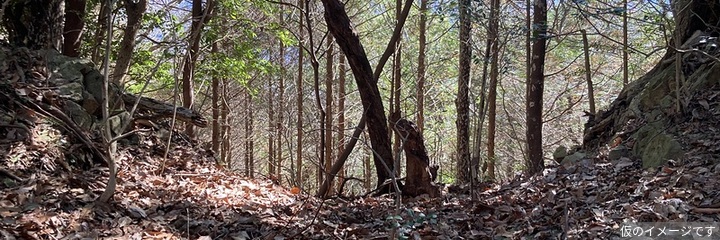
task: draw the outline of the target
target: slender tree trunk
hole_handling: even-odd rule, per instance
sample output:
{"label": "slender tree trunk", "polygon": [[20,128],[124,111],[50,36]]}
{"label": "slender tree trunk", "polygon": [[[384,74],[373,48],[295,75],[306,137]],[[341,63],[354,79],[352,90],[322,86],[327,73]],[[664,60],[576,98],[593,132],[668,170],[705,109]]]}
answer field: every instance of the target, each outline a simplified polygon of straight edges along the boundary
{"label": "slender tree trunk", "polygon": [[275,108],[277,107],[274,100],[276,98],[274,89],[275,87],[273,83],[272,77],[269,77],[270,80],[267,83],[266,90],[267,88],[268,114],[267,137],[268,144],[268,148],[267,155],[268,153],[267,166],[268,170],[267,175],[270,179],[277,180],[275,174],[275,136]]}
{"label": "slender tree trunk", "polygon": [[628,21],[627,23],[628,17],[628,7],[627,0],[623,0],[623,8],[624,6],[623,13],[623,67],[622,65],[623,71],[623,88],[628,84],[629,80],[628,55]]}
{"label": "slender tree trunk", "polygon": [[245,100],[245,135],[245,167],[246,175],[250,178],[254,178],[254,154],[253,119],[253,111],[254,113],[252,97],[248,90],[244,90]]}
{"label": "slender tree trunk", "polygon": [[230,145],[230,141],[231,127],[228,116],[229,114],[229,105],[227,100],[228,96],[228,88],[227,90],[228,80],[223,78],[222,83],[222,90],[221,104],[220,102],[221,108],[220,117],[222,125],[221,140],[222,138],[221,153],[221,161],[229,165],[227,167],[233,169],[230,166],[232,163],[230,155],[231,151]]}
{"label": "slender tree trunk", "polygon": [[488,113],[489,120],[488,125],[488,140],[487,144],[488,150],[488,162],[487,175],[490,180],[495,180],[495,166],[496,162],[495,155],[496,116],[496,101],[499,72],[498,60],[499,56],[499,21],[499,14],[500,4],[499,0],[492,0],[491,5],[491,9],[489,35],[492,43],[491,47],[490,82],[489,86],[488,101],[489,106]]}
{"label": "slender tree trunk", "polygon": [[[319,62],[315,53],[313,29],[309,26],[313,26],[311,17],[310,16],[310,11],[306,10],[305,13],[306,26],[308,26],[308,37],[309,47],[308,52],[310,56],[310,60],[313,71],[313,88],[315,96],[315,103],[319,112],[319,122],[320,130],[318,136],[320,140],[319,144],[316,145],[319,156],[316,168],[317,170],[316,182],[319,187],[322,184],[324,176],[325,146],[325,124],[326,114],[321,103],[320,93],[319,72]],[[310,1],[306,1],[305,9],[310,9]]]}
{"label": "slender tree trunk", "polygon": [[[221,94],[219,84],[220,80],[217,75],[218,74],[213,74],[211,86],[212,90],[211,89],[212,95],[211,101],[212,109],[212,121],[211,148],[214,154],[220,150],[221,140],[220,118],[220,105],[219,99]],[[217,54],[218,50],[217,42],[213,42],[211,49],[211,54]],[[227,166],[228,162],[223,162],[224,159],[221,158],[221,162]]]}
{"label": "slender tree trunk", "polygon": [[[333,46],[333,38],[329,35],[327,43],[326,62],[325,91],[325,127],[324,125],[325,133],[325,144],[324,149],[325,153],[324,166],[324,173],[329,173],[333,162],[332,158],[334,150],[333,139],[333,133],[332,129],[333,123],[333,112],[332,108],[333,100],[333,86],[334,74],[333,69],[334,65]],[[332,183],[330,183],[329,189],[332,189]]]}
{"label": "slender tree trunk", "polygon": [[142,24],[142,19],[147,7],[147,0],[140,0],[136,2],[133,0],[123,0],[127,16],[127,20],[122,39],[120,43],[120,48],[118,51],[118,57],[111,78],[112,82],[119,85],[124,85],[122,80],[127,73],[129,69],[132,57],[135,47],[135,39],[138,31]]}
{"label": "slender tree trunk", "polygon": [[[303,179],[302,173],[303,165],[303,103],[304,99],[303,94],[303,65],[304,51],[300,50],[298,52],[298,74],[296,83],[297,89],[297,130],[296,143],[297,147],[296,152],[296,169],[295,178],[298,185],[302,187]],[[303,40],[303,33],[299,33],[298,49],[302,49]],[[299,27],[297,28],[303,30],[303,18],[304,14],[300,14]],[[303,11],[305,5],[303,0],[299,0],[298,5],[301,9],[299,10]]]}
{"label": "slender tree trunk", "polygon": [[[475,166],[480,165],[480,162],[482,145],[484,121],[487,114],[488,105],[487,102],[487,86],[488,70],[490,53],[492,42],[490,38],[486,39],[486,44],[485,49],[483,55],[484,60],[483,63],[481,82],[480,100],[476,104],[480,110],[478,115],[480,115],[476,117],[476,122],[474,130],[474,143],[471,154],[471,165],[472,163],[475,170]],[[482,166],[481,172],[484,173],[487,171],[487,167],[488,163],[486,161]]]}
{"label": "slender tree trunk", "polygon": [[[403,37],[399,37],[395,44],[395,51],[393,65],[393,85],[392,90],[393,100],[391,110],[391,116],[395,116],[390,118],[391,122],[391,129],[394,124],[393,119],[397,120],[401,117],[400,102],[401,92],[402,54],[401,42]],[[400,135],[394,132],[393,152],[393,156],[399,156],[401,150],[400,145],[401,142]],[[396,9],[395,20],[398,21],[402,18],[402,0],[396,0]],[[399,157],[395,157],[394,160],[395,175],[400,176],[401,172],[401,160]]]}
{"label": "slender tree trunk", "polygon": [[268,176],[270,179],[274,179],[275,169],[275,150],[274,146],[275,140],[274,141],[275,125],[276,127],[275,121],[274,110],[276,107],[273,100],[277,97],[274,94],[273,88],[274,88],[272,80],[268,80],[266,88],[267,89],[268,109],[268,126],[267,131],[268,139],[267,137],[268,145],[268,152],[267,150],[268,158],[267,162],[268,172]]}
{"label": "slender tree trunk", "polygon": [[364,178],[363,186],[366,191],[368,191],[372,190],[371,177],[370,179],[371,171],[371,165],[370,163],[371,157],[370,157],[372,153],[367,153],[363,158],[363,180]]}
{"label": "slender tree trunk", "polygon": [[527,119],[526,135],[529,155],[526,163],[527,171],[530,175],[540,173],[544,168],[544,164],[542,144],[542,113],[544,80],[544,70],[547,30],[547,9],[546,0],[535,0],[534,4],[533,29],[532,40],[533,38],[531,73],[527,82],[526,121]]}
{"label": "slender tree trunk", "polygon": [[460,45],[459,68],[458,90],[455,102],[457,111],[456,128],[457,126],[457,148],[456,152],[457,156],[457,178],[460,183],[467,183],[473,180],[470,169],[471,168],[469,146],[469,86],[471,55],[470,32],[471,29],[469,11],[471,0],[461,0],[459,4],[459,18],[460,26],[459,37]]}
{"label": "slender tree trunk", "polygon": [[581,30],[583,45],[583,50],[585,58],[584,59],[585,75],[588,86],[589,111],[593,117],[596,113],[595,102],[593,84],[591,76],[591,68],[589,50],[589,44],[586,31],[584,30],[585,29]]}
{"label": "slender tree trunk", "polygon": [[74,57],[80,57],[80,48],[82,41],[82,35],[85,23],[84,19],[86,12],[85,8],[86,6],[86,0],[65,0],[65,23],[63,31],[63,42],[62,53],[67,56]]}
{"label": "slender tree trunk", "polygon": [[420,9],[419,32],[418,66],[417,81],[416,101],[417,111],[416,122],[420,132],[422,134],[424,130],[424,125],[425,121],[424,116],[424,98],[426,66],[425,67],[426,50],[427,12],[427,0],[420,0]]}
{"label": "slender tree trunk", "polygon": [[317,146],[319,155],[317,167],[317,174],[316,181],[319,187],[322,182],[324,177],[323,170],[324,169],[325,153],[324,149],[325,145],[325,112],[322,106],[320,101],[319,78],[319,63],[315,57],[311,57],[311,64],[313,68],[313,74],[314,84],[313,84],[315,95],[315,99],[316,105],[320,114],[319,121],[320,131],[317,137],[321,140]]}
{"label": "slender tree trunk", "polygon": [[[275,137],[277,142],[275,146],[276,150],[276,165],[275,170],[279,181],[282,182],[282,165],[283,161],[282,146],[282,141],[284,133],[283,124],[284,126],[285,102],[284,90],[285,86],[285,49],[282,42],[280,42],[280,61],[279,59],[280,67],[280,77],[278,87],[278,106],[276,128],[276,132]],[[281,16],[281,22],[285,23],[284,22]]]}
{"label": "slender tree trunk", "polygon": [[94,36],[91,59],[95,63],[103,63],[102,54],[102,48],[105,38],[105,33],[104,29],[107,29],[107,24],[108,20],[107,19],[110,15],[110,9],[112,6],[108,7],[107,3],[110,1],[100,1],[100,7],[97,21],[98,25],[95,31]]}
{"label": "slender tree trunk", "polygon": [[[345,88],[346,78],[346,64],[345,55],[339,54],[338,72],[339,76],[338,83],[337,101],[338,125],[338,136],[337,140],[338,150],[338,157],[345,148],[345,143],[346,139],[345,134],[345,98],[346,92]],[[339,172],[338,179],[337,183],[341,183],[344,181],[345,173],[345,169],[341,168]],[[340,192],[341,184],[337,184],[338,191]]]}

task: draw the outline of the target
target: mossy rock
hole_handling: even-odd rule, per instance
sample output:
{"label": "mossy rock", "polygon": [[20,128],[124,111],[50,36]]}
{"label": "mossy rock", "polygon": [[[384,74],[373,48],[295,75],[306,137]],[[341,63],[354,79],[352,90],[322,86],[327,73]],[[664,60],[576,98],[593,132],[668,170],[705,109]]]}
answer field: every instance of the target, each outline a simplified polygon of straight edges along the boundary
{"label": "mossy rock", "polygon": [[660,124],[649,124],[640,128],[633,136],[636,140],[636,143],[633,149],[633,154],[641,158],[643,164],[643,168],[658,167],[666,163],[670,159],[677,159],[683,155],[684,153],[679,142],[670,135],[664,132],[663,128],[659,128]]}

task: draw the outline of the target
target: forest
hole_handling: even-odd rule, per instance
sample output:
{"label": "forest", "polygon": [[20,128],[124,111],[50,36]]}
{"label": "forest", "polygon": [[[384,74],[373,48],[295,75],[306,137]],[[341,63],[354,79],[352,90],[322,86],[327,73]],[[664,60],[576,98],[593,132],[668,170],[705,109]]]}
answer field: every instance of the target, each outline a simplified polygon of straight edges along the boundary
{"label": "forest", "polygon": [[648,1],[606,0],[585,1],[417,0],[393,1],[311,0],[0,0],[0,150],[0,235],[4,239],[614,239],[657,236],[652,229],[696,229],[695,238],[716,239],[720,208],[720,157],[720,2],[707,0]]}

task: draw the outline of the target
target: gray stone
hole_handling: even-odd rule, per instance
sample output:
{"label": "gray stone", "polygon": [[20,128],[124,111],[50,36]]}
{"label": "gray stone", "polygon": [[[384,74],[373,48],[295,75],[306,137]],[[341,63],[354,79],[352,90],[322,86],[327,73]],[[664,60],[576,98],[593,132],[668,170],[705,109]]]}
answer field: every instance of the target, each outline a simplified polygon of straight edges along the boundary
{"label": "gray stone", "polygon": [[616,160],[617,160],[623,157],[628,157],[629,155],[629,150],[627,147],[620,145],[610,150],[608,154],[608,159],[613,161]]}
{"label": "gray stone", "polygon": [[100,103],[95,99],[93,95],[86,91],[83,91],[83,98],[82,105],[86,112],[87,112],[92,115],[99,115],[100,109]]}
{"label": "gray stone", "polygon": [[557,147],[553,153],[553,159],[557,161],[560,161],[568,155],[567,150],[568,149],[564,146],[561,145]]}
{"label": "gray stone", "polygon": [[62,85],[58,86],[57,91],[56,91],[60,97],[66,98],[76,102],[82,102],[83,100],[83,85],[79,82],[72,82]]}
{"label": "gray stone", "polygon": [[[103,90],[103,81],[104,77],[100,73],[99,71],[95,70],[88,72],[85,76],[83,83],[85,87],[85,90],[89,92],[98,102],[102,102],[103,96],[104,95]],[[112,100],[109,102],[113,102]]]}
{"label": "gray stone", "polygon": [[73,101],[69,100],[64,100],[64,113],[69,117],[80,127],[87,130],[90,130],[93,124],[93,117],[86,112],[83,107]]}
{"label": "gray stone", "polygon": [[568,156],[564,157],[561,163],[563,166],[574,165],[581,160],[585,158],[587,154],[583,152],[579,151]]}
{"label": "gray stone", "polygon": [[108,120],[110,124],[110,128],[113,134],[117,135],[122,134],[123,130],[123,126],[131,120],[131,117],[129,113],[124,111],[118,114],[112,116],[108,118]]}

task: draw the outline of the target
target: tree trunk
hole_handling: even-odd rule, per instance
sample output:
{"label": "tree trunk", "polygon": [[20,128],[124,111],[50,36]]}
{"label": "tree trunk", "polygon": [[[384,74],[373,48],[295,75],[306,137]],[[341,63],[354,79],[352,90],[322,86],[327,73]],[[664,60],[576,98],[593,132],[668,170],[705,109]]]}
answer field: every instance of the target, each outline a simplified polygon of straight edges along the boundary
{"label": "tree trunk", "polygon": [[230,122],[228,117],[229,113],[228,94],[228,88],[227,90],[228,80],[223,78],[222,83],[222,96],[220,104],[221,104],[220,121],[222,124],[222,128],[221,138],[222,142],[221,151],[221,161],[227,164],[229,169],[233,169],[230,167],[233,163],[230,157],[230,152],[231,150],[230,145],[231,127]]}
{"label": "tree trunk", "polygon": [[628,7],[627,0],[623,0],[623,18],[622,16],[623,22],[623,57],[622,61],[623,79],[623,88],[626,87],[629,81],[628,55],[628,21],[627,23],[628,17]]}
{"label": "tree trunk", "polygon": [[[350,140],[339,155],[337,159],[328,170],[326,177],[323,182],[320,186],[318,192],[317,197],[325,198],[328,197],[328,193],[331,188],[331,185],[335,176],[341,171],[342,167],[345,163],[348,158],[365,127],[366,121],[366,116],[363,116],[354,131],[352,136]],[[365,176],[369,175],[369,172],[366,167]],[[369,182],[367,178],[366,179],[366,183]],[[366,164],[369,165],[369,163]]]}
{"label": "tree trunk", "polygon": [[269,76],[266,87],[267,93],[267,99],[268,103],[267,108],[268,114],[267,137],[268,148],[267,153],[268,154],[267,165],[268,170],[267,174],[268,178],[273,180],[277,180],[275,174],[275,138],[274,134],[275,132],[275,116],[274,111],[277,106],[274,104],[274,100],[276,97],[273,90],[273,77]]}
{"label": "tree trunk", "polygon": [[393,130],[400,135],[403,142],[403,147],[406,157],[407,176],[405,184],[403,188],[403,194],[414,197],[424,194],[428,194],[431,198],[440,197],[441,193],[440,188],[433,183],[437,169],[437,167],[429,167],[429,159],[423,138],[415,124],[405,119],[399,119],[394,126]]}
{"label": "tree trunk", "polygon": [[[220,135],[221,137],[220,120],[219,121],[220,114],[220,108],[219,104],[220,94],[219,84],[220,80],[217,74],[213,74],[212,79],[211,88],[212,96],[211,100],[212,110],[212,120],[211,147],[213,154],[217,154],[220,149],[221,142]],[[218,49],[217,42],[213,42],[211,49],[211,54],[218,54]],[[219,161],[227,166],[228,162],[223,162],[222,157]]]}
{"label": "tree trunk", "polygon": [[107,19],[110,15],[113,6],[106,5],[111,1],[103,0],[99,2],[100,4],[97,22],[97,27],[94,34],[94,38],[92,49],[91,60],[96,63],[102,63],[103,61],[102,56],[102,52],[103,48],[102,48],[105,38],[105,33],[104,29],[107,29]]}
{"label": "tree trunk", "polygon": [[127,16],[127,20],[123,35],[118,52],[118,57],[110,80],[114,83],[122,86],[124,82],[122,80],[127,73],[129,69],[135,46],[135,39],[138,31],[142,24],[142,19],[147,7],[147,0],[140,0],[136,2],[133,0],[124,0],[124,5]]}
{"label": "tree trunk", "polygon": [[370,151],[366,151],[368,152],[363,158],[363,180],[364,178],[363,186],[366,191],[370,191],[372,189],[371,178],[370,180],[371,170],[371,166],[370,161],[371,157],[370,156],[372,153]]}
{"label": "tree trunk", "polygon": [[418,66],[417,81],[416,99],[417,115],[416,120],[418,128],[421,134],[424,132],[424,126],[425,122],[424,117],[424,95],[426,67],[425,65],[426,51],[426,46],[427,10],[427,0],[420,0],[420,9],[419,32]]}
{"label": "tree trunk", "polygon": [[[337,103],[338,121],[338,136],[337,140],[338,150],[338,156],[342,156],[341,155],[345,147],[345,108],[345,98],[346,92],[345,88],[346,78],[346,63],[344,55],[340,54],[339,58],[338,69],[339,78],[338,81]],[[338,181],[336,181],[340,183],[344,182],[345,172],[341,165],[338,175]],[[338,183],[338,192],[342,186]],[[342,194],[341,191],[337,193]]]}
{"label": "tree trunk", "polygon": [[585,74],[588,90],[589,111],[593,118],[596,113],[594,92],[593,88],[593,84],[591,76],[591,67],[590,63],[589,44],[586,31],[584,29],[581,30],[583,45]]}
{"label": "tree trunk", "polygon": [[[300,50],[298,52],[298,74],[296,83],[297,93],[297,130],[296,143],[297,147],[296,152],[296,168],[295,179],[299,187],[302,186],[303,180],[302,172],[303,166],[303,106],[304,99],[303,94],[303,65],[304,51]],[[303,34],[299,33],[298,49],[302,49],[303,40]],[[298,29],[303,30],[303,18],[304,14],[300,14],[299,26]],[[305,7],[304,0],[299,0],[298,3],[301,13]]]}
{"label": "tree trunk", "polygon": [[[329,35],[327,41],[326,61],[325,92],[325,127],[324,125],[325,133],[325,144],[324,149],[325,153],[324,166],[324,173],[329,173],[331,169],[334,149],[333,140],[333,133],[332,129],[333,123],[333,112],[332,108],[333,100],[333,86],[334,74],[333,69],[334,65],[333,46],[333,38]],[[330,188],[332,188],[332,183],[330,180]]]}
{"label": "tree trunk", "polygon": [[[283,160],[282,147],[282,143],[284,128],[284,118],[285,98],[284,94],[285,82],[285,65],[284,65],[286,56],[285,55],[285,50],[284,46],[282,42],[280,42],[280,58],[279,62],[280,68],[280,77],[278,85],[278,106],[275,138],[276,136],[276,146],[275,144],[276,152],[276,168],[275,166],[276,173],[275,173],[281,183],[282,181],[282,166]],[[281,22],[285,23],[284,22],[281,16]]]}
{"label": "tree trunk", "polygon": [[85,23],[84,20],[85,14],[86,0],[65,0],[65,25],[63,31],[63,42],[62,53],[67,56],[74,57],[80,57],[80,48],[82,41],[82,35]]}
{"label": "tree trunk", "polygon": [[[402,37],[399,37],[395,43],[395,48],[393,66],[393,85],[392,99],[390,111],[391,116],[398,116],[397,118],[401,117],[400,102],[401,93],[402,55],[402,51],[401,47]],[[399,139],[399,135],[395,134],[394,136],[393,149],[394,162],[395,174],[399,177],[401,174],[401,164],[399,156],[401,139]],[[395,20],[399,22],[402,17],[402,0],[396,0],[396,9]],[[391,122],[391,128],[395,122]]]}
{"label": "tree trunk", "polygon": [[496,116],[496,101],[499,72],[498,60],[499,56],[499,44],[500,46],[499,37],[499,14],[500,4],[499,0],[492,0],[491,5],[491,9],[489,33],[491,44],[491,49],[490,78],[488,98],[488,118],[488,139],[487,146],[488,150],[487,161],[487,176],[489,180],[495,180],[495,166],[496,162],[495,155]]}
{"label": "tree trunk", "polygon": [[527,123],[526,130],[526,134],[528,149],[528,158],[526,164],[528,174],[533,175],[541,172],[544,168],[544,164],[542,144],[542,112],[543,98],[544,70],[547,30],[547,17],[546,0],[535,0],[534,5],[534,10],[532,36],[533,40],[532,49],[532,57],[531,72],[527,82],[526,119]]}
{"label": "tree trunk", "polygon": [[[195,65],[199,54],[199,44],[201,36],[201,31],[204,25],[210,18],[213,5],[212,0],[207,0],[206,3],[205,9],[203,9],[202,0],[193,0],[192,5],[192,20],[190,32],[188,51],[184,61],[182,74],[183,98],[183,107],[191,109],[193,108],[194,96],[194,89],[193,85],[195,69]],[[191,138],[195,138],[194,127],[191,125],[186,125],[186,133]]]}
{"label": "tree trunk", "polygon": [[455,102],[457,111],[456,125],[457,129],[457,179],[459,183],[469,183],[474,177],[471,173],[469,145],[469,86],[471,55],[470,32],[471,29],[469,11],[470,11],[470,0],[461,0],[459,4],[459,21],[460,25],[459,38],[460,45],[458,90]]}
{"label": "tree trunk", "polygon": [[245,171],[246,175],[250,178],[254,178],[254,154],[253,119],[253,110],[252,96],[248,91],[250,90],[244,89],[245,101],[245,126]]}
{"label": "tree trunk", "polygon": [[378,188],[385,182],[384,181],[389,179],[393,170],[392,151],[388,135],[387,122],[381,97],[377,84],[377,80],[374,75],[366,54],[357,34],[352,27],[348,16],[342,3],[337,0],[322,0],[325,10],[324,16],[330,31],[337,40],[338,44],[347,58],[348,62],[352,69],[367,119],[367,125],[374,154],[374,160],[376,167],[376,173],[378,177]]}
{"label": "tree trunk", "polygon": [[313,27],[312,19],[310,15],[310,1],[305,1],[305,21],[307,27],[309,48],[307,50],[310,58],[309,58],[313,71],[313,87],[316,107],[318,108],[319,114],[319,128],[320,130],[318,136],[319,140],[319,144],[316,145],[319,156],[316,168],[317,171],[316,176],[316,182],[319,187],[322,183],[324,176],[325,146],[325,112],[321,103],[319,81],[319,62],[316,55],[314,43],[315,43],[312,25]]}
{"label": "tree trunk", "polygon": [[10,44],[20,47],[26,47],[32,50],[43,49],[60,49],[62,39],[64,3],[64,0],[6,0],[2,2],[3,6],[3,26],[7,32],[7,38]]}

